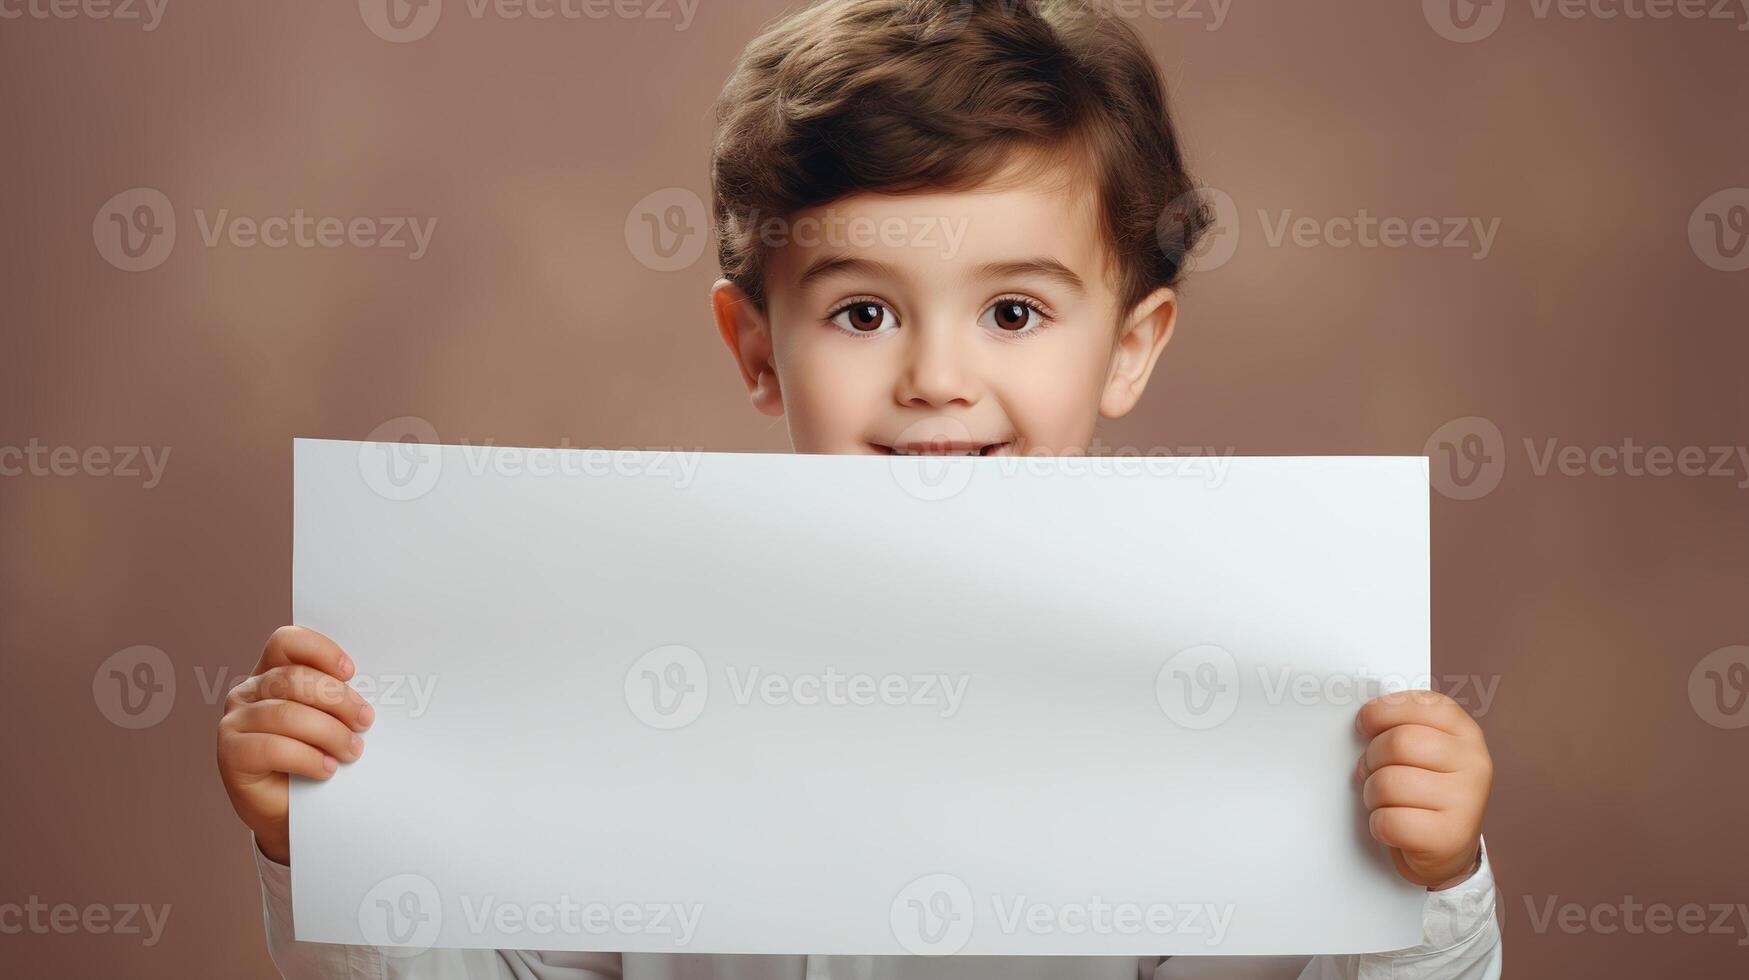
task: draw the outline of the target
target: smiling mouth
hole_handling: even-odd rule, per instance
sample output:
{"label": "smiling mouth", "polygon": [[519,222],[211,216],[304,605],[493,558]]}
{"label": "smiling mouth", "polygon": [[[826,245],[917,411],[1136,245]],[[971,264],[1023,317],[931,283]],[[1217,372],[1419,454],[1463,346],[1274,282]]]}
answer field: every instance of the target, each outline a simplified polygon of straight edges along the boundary
{"label": "smiling mouth", "polygon": [[888,455],[919,456],[993,456],[1002,455],[1012,447],[1012,441],[986,442],[942,439],[938,440],[909,442],[893,445],[874,443],[869,444],[879,452]]}

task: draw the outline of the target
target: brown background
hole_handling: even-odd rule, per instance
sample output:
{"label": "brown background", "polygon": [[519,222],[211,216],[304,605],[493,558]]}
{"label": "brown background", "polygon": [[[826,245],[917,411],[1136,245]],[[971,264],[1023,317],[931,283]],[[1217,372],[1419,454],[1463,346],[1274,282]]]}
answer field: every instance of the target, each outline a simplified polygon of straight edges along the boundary
{"label": "brown background", "polygon": [[[29,934],[0,938],[0,973],[16,976],[270,976],[246,834],[229,810],[211,759],[217,706],[199,682],[251,666],[267,633],[288,618],[291,437],[359,438],[398,415],[427,418],[446,441],[782,450],[784,431],[750,410],[705,314],[712,257],[667,274],[638,263],[622,229],[636,201],[670,185],[704,192],[711,103],[737,50],[783,2],[703,0],[694,23],[474,18],[455,0],[426,39],[390,44],[368,30],[356,3],[170,2],[157,30],[94,18],[0,20],[0,317],[0,445],[170,447],[163,483],[94,475],[0,477],[0,713],[6,735],[0,902],[171,903],[165,939],[148,950],[134,936]],[[1724,21],[1538,18],[1517,2],[1493,37],[1465,45],[1441,38],[1417,4],[1234,3],[1219,31],[1185,17],[1133,18],[1165,65],[1196,173],[1237,200],[1243,224],[1233,260],[1191,281],[1177,338],[1141,410],[1103,434],[1108,444],[1279,453],[1415,453],[1448,420],[1484,415],[1504,433],[1507,466],[1498,489],[1477,501],[1434,498],[1435,672],[1499,681],[1485,724],[1499,767],[1487,829],[1501,882],[1510,976],[1743,976],[1749,936],[1535,931],[1526,903],[1749,903],[1747,730],[1711,726],[1688,701],[1690,671],[1710,650],[1749,642],[1749,493],[1726,478],[1536,475],[1523,445],[1739,445],[1749,439],[1745,318],[1749,273],[1710,269],[1687,242],[1689,215],[1708,194],[1749,184],[1749,34]],[[205,248],[193,215],[240,213],[438,217],[431,251],[417,262],[389,249]],[[1256,213],[1351,217],[1363,207],[1375,215],[1501,218],[1497,242],[1485,261],[1453,249],[1268,246]],[[92,674],[109,654],[138,643],[161,647],[175,660],[179,693],[167,720],[138,732],[111,725],[94,705]],[[110,266],[94,245],[93,218],[115,192],[154,187],[175,203],[179,240],[163,266],[134,274]]]}

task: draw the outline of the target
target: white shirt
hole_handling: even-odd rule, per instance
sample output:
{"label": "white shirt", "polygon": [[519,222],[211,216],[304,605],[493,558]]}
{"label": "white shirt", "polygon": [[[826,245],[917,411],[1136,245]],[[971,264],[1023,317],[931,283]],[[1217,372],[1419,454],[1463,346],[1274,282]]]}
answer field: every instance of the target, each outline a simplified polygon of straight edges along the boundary
{"label": "white shirt", "polygon": [[1424,912],[1422,945],[1389,953],[1309,957],[952,957],[647,954],[431,949],[409,957],[385,957],[377,948],[294,941],[289,868],[266,859],[257,849],[269,953],[286,980],[755,980],[1159,980],[1499,980],[1502,968],[1501,938],[1496,918],[1496,892],[1485,848],[1479,869],[1466,882],[1428,895]]}

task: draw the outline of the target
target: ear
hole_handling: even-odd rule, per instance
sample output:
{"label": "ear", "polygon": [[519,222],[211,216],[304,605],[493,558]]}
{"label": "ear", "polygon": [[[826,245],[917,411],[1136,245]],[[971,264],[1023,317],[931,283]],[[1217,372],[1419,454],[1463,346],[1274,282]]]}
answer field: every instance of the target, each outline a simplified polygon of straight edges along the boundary
{"label": "ear", "polygon": [[1139,401],[1154,368],[1175,327],[1177,307],[1175,290],[1163,287],[1152,293],[1133,308],[1114,346],[1110,369],[1100,403],[1100,412],[1105,418],[1116,419],[1128,414]]}
{"label": "ear", "polygon": [[711,291],[712,309],[718,332],[736,360],[753,405],[759,411],[772,417],[783,416],[784,410],[776,373],[772,363],[772,345],[767,320],[741,289],[726,279],[719,279]]}

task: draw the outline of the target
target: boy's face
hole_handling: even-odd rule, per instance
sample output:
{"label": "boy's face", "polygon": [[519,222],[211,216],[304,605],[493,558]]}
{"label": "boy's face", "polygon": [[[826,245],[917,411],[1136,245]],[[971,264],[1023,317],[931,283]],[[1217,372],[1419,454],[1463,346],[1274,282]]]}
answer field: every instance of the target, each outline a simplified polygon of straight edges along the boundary
{"label": "boy's face", "polygon": [[719,282],[713,296],[719,330],[735,353],[756,408],[786,418],[794,449],[808,453],[871,454],[927,452],[1056,455],[1080,453],[1090,445],[1098,416],[1123,416],[1137,401],[1172,328],[1176,304],[1171,289],[1161,289],[1131,310],[1121,309],[1092,189],[1073,182],[1060,170],[1042,180],[997,180],[969,191],[854,195],[771,224],[761,238],[772,247],[765,277],[767,308],[762,316],[731,283]]}

